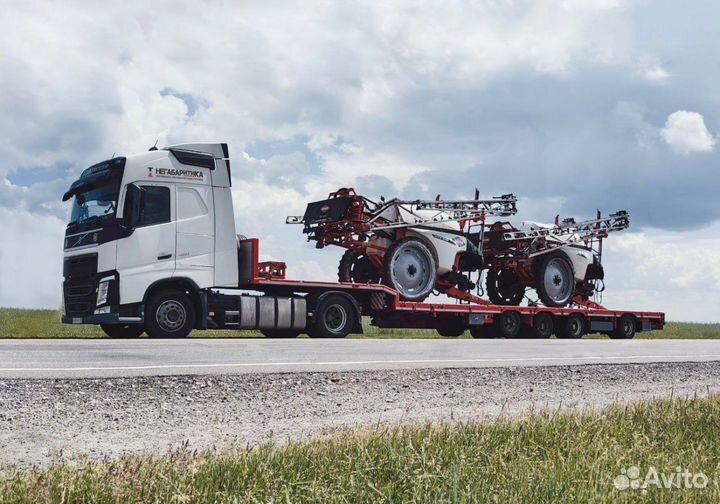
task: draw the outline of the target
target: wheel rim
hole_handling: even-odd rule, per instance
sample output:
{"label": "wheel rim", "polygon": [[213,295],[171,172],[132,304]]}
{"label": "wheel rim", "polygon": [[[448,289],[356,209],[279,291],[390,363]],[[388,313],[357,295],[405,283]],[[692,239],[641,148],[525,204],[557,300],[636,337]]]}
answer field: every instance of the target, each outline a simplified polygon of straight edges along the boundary
{"label": "wheel rim", "polygon": [[169,332],[174,332],[180,330],[184,325],[187,318],[186,310],[182,304],[174,300],[166,300],[159,305],[156,314],[156,321],[161,328]]}
{"label": "wheel rim", "polygon": [[553,258],[547,263],[543,277],[543,283],[545,291],[550,299],[556,303],[563,304],[568,301],[572,290],[573,274],[567,262],[560,258]]}
{"label": "wheel rim", "polygon": [[434,272],[431,271],[431,261],[424,252],[415,247],[407,246],[400,249],[393,259],[392,269],[393,283],[396,289],[406,296],[414,296],[424,293],[428,288],[433,278]]}
{"label": "wheel rim", "polygon": [[347,312],[340,304],[333,304],[328,307],[324,315],[324,322],[327,329],[331,332],[337,334],[342,332],[347,323]]}

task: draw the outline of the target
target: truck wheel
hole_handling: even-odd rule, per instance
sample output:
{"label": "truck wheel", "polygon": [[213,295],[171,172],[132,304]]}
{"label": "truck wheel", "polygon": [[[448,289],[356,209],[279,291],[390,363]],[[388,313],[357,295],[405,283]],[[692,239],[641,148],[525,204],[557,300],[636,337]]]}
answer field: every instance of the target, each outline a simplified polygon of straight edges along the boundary
{"label": "truck wheel", "polygon": [[498,305],[504,305],[519,306],[523,299],[525,288],[520,282],[516,274],[511,269],[489,269],[486,280],[486,289],[491,302]]}
{"label": "truck wheel", "polygon": [[356,315],[355,309],[349,301],[342,295],[332,294],[325,297],[315,310],[314,323],[308,329],[308,334],[314,338],[344,338],[349,334],[353,327]]}
{"label": "truck wheel", "polygon": [[371,283],[380,283],[380,276],[374,267],[365,251],[361,249],[350,249],[345,251],[341,259],[338,270],[338,277],[340,282],[348,282],[364,284]]}
{"label": "truck wheel", "polygon": [[409,237],[393,243],[386,253],[384,260],[385,270],[383,279],[386,284],[399,292],[401,299],[409,301],[422,301],[429,295],[434,287],[437,273],[437,261],[434,254],[426,244],[417,238]]}
{"label": "truck wheel", "polygon": [[540,312],[535,315],[533,319],[533,325],[531,329],[531,337],[538,339],[547,339],[553,334],[554,328],[554,321],[551,314],[544,312]]}
{"label": "truck wheel", "polygon": [[470,332],[471,336],[476,339],[487,339],[494,338],[498,337],[498,333],[496,329],[493,324],[482,324],[484,325],[470,326]]}
{"label": "truck wheel", "polygon": [[454,317],[439,321],[436,329],[439,334],[444,337],[460,337],[467,329],[467,325],[465,321],[462,317]]}
{"label": "truck wheel", "polygon": [[613,339],[630,339],[634,338],[636,330],[635,321],[635,316],[628,314],[624,314],[619,318],[616,329],[609,335]]}
{"label": "truck wheel", "polygon": [[539,297],[545,306],[554,307],[562,307],[572,303],[575,287],[575,281],[573,268],[569,259],[565,253],[559,251],[547,255],[540,263],[536,272],[536,289]]}
{"label": "truck wheel", "polygon": [[184,292],[176,290],[167,290],[154,295],[146,305],[145,316],[146,329],[150,337],[157,338],[185,338],[195,326],[195,309],[191,299]]}
{"label": "truck wheel", "polygon": [[507,338],[514,338],[519,334],[521,327],[521,317],[519,312],[513,311],[505,311],[498,316],[495,323],[500,336]]}
{"label": "truck wheel", "polygon": [[557,334],[557,338],[568,339],[580,339],[586,332],[586,324],[584,316],[578,313],[573,313],[566,318],[561,325],[560,329]]}
{"label": "truck wheel", "polygon": [[300,331],[290,329],[286,330],[279,330],[263,329],[259,331],[267,338],[296,338],[300,335]]}
{"label": "truck wheel", "polygon": [[105,334],[111,338],[115,338],[119,339],[126,338],[128,339],[133,338],[138,338],[146,329],[141,325],[127,325],[105,324],[101,324],[101,328]]}

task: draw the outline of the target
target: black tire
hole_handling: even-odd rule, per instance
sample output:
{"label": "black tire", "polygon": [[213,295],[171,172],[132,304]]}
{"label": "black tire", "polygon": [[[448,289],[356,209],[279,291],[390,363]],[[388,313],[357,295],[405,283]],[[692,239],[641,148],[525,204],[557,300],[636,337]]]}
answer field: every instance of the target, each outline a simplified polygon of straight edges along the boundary
{"label": "black tire", "polygon": [[470,332],[471,336],[476,339],[488,339],[495,338],[499,337],[498,331],[493,324],[482,324],[484,325],[470,326]]}
{"label": "black tire", "polygon": [[561,324],[560,329],[557,333],[557,337],[563,339],[579,339],[586,334],[587,326],[584,316],[578,313],[573,313],[566,318]]}
{"label": "black tire", "polygon": [[101,328],[106,335],[111,338],[122,339],[130,339],[139,337],[146,331],[143,325],[127,325],[105,324],[101,324]]}
{"label": "black tire", "polygon": [[394,243],[387,250],[384,259],[384,269],[383,282],[399,292],[401,299],[408,301],[421,301],[428,297],[435,285],[435,280],[437,273],[437,259],[433,250],[422,240],[412,237],[408,237]]}
{"label": "black tire", "polygon": [[521,317],[519,312],[513,311],[505,311],[498,315],[495,322],[496,329],[501,337],[509,338],[513,338],[517,337],[521,329]]}
{"label": "black tire", "polygon": [[347,249],[342,257],[338,269],[338,278],[340,282],[347,282],[363,284],[371,283],[375,284],[380,282],[381,278],[364,250],[358,249]]}
{"label": "black tire", "polygon": [[552,307],[561,307],[569,305],[573,302],[575,287],[575,282],[573,266],[570,260],[564,252],[556,251],[542,258],[536,270],[536,288],[539,298],[545,306]]}
{"label": "black tire", "polygon": [[492,303],[499,305],[518,306],[524,298],[525,288],[519,281],[516,274],[512,270],[506,269],[489,269],[486,280],[486,290],[489,298]]}
{"label": "black tire", "polygon": [[166,290],[156,294],[146,303],[145,316],[145,322],[148,335],[153,338],[186,338],[195,325],[195,307],[189,296],[184,292],[176,290]]}
{"label": "black tire", "polygon": [[618,319],[617,326],[614,331],[609,334],[612,339],[625,339],[629,340],[634,338],[636,331],[636,321],[634,316],[630,314],[624,314]]}
{"label": "black tire", "polygon": [[356,310],[352,303],[342,295],[336,294],[330,294],[322,300],[316,309],[313,319],[313,323],[308,329],[309,336],[315,338],[343,338],[347,336],[353,328],[357,315]]}
{"label": "black tire", "polygon": [[277,329],[273,330],[269,329],[263,329],[259,331],[267,338],[297,338],[301,333],[300,331],[289,329],[282,329],[284,330]]}
{"label": "black tire", "polygon": [[439,334],[444,337],[459,337],[466,331],[468,327],[466,322],[463,317],[453,317],[438,321],[438,325],[436,329]]}
{"label": "black tire", "polygon": [[539,312],[533,318],[533,326],[529,329],[530,337],[537,339],[545,339],[550,338],[554,331],[554,320],[552,315],[546,312]]}

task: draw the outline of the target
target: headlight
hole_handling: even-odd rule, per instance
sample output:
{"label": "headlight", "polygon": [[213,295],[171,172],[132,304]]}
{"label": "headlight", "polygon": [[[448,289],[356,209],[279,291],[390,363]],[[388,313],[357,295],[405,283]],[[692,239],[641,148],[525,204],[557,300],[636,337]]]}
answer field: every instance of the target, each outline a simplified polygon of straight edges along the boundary
{"label": "headlight", "polygon": [[104,281],[99,284],[98,288],[96,306],[99,306],[107,302],[109,287],[109,281]]}
{"label": "headlight", "polygon": [[437,239],[450,243],[460,248],[465,247],[466,245],[465,239],[461,237],[449,237],[433,233],[432,236]]}

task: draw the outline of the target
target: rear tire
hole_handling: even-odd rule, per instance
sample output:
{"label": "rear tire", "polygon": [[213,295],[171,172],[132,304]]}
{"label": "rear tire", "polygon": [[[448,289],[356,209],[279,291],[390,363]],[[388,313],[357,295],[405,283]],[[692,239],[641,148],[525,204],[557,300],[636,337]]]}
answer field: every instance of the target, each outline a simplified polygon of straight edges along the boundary
{"label": "rear tire", "polygon": [[399,292],[401,299],[408,301],[421,301],[428,297],[435,285],[435,280],[437,273],[437,260],[434,253],[429,246],[419,239],[408,237],[394,243],[388,248],[384,260],[384,273],[383,280],[385,284]]}
{"label": "rear tire", "polygon": [[634,338],[636,332],[635,317],[629,314],[624,314],[619,318],[616,329],[609,335],[613,339],[624,339],[628,340]]}
{"label": "rear tire", "polygon": [[536,290],[540,299],[545,306],[552,307],[561,307],[566,306],[572,303],[575,289],[575,281],[572,263],[564,252],[557,251],[547,255],[539,264],[536,271]]}
{"label": "rear tire", "polygon": [[101,324],[101,328],[108,337],[116,339],[128,339],[137,338],[145,332],[144,326],[140,325],[127,325],[105,324]]}
{"label": "rear tire", "polygon": [[558,338],[565,339],[580,339],[586,332],[586,327],[587,325],[584,316],[578,313],[573,313],[566,318],[561,325],[560,331],[557,334]]}
{"label": "rear tire", "polygon": [[337,294],[330,294],[322,300],[315,311],[314,322],[308,329],[309,336],[313,338],[344,338],[349,334],[353,327],[357,314],[354,306],[348,299],[341,295]]}
{"label": "rear tire", "polygon": [[186,338],[195,325],[195,319],[196,315],[193,303],[189,296],[184,292],[176,290],[167,290],[155,294],[146,305],[145,314],[145,322],[148,335],[153,338]]}
{"label": "rear tire", "polygon": [[533,319],[533,326],[531,329],[531,334],[533,338],[540,339],[545,339],[550,338],[554,331],[554,321],[552,315],[546,312],[540,312],[535,315]]}
{"label": "rear tire", "polygon": [[267,338],[297,338],[301,333],[300,331],[289,329],[281,330],[277,329],[275,330],[267,329],[263,329],[259,331]]}
{"label": "rear tire", "polygon": [[338,278],[340,282],[365,284],[370,283],[375,284],[380,282],[380,275],[375,269],[366,252],[361,249],[347,249],[342,257],[338,269]]}

